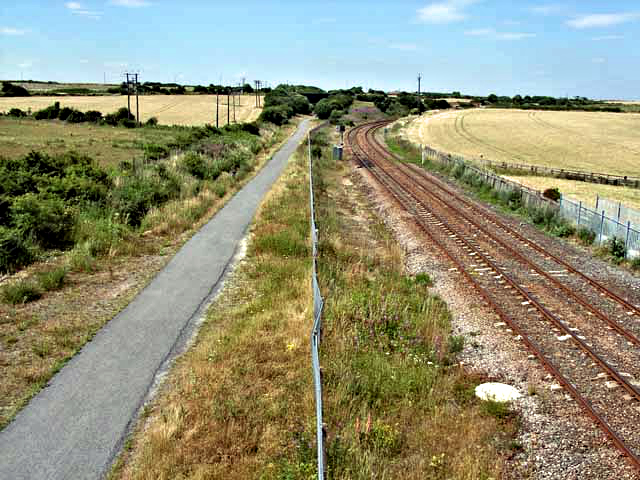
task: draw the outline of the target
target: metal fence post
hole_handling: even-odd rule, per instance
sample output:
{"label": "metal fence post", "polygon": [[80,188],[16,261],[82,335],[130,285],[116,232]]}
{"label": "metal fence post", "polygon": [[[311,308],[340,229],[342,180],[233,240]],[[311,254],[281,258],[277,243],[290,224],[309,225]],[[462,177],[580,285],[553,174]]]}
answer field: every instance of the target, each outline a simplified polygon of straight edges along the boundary
{"label": "metal fence post", "polygon": [[631,222],[629,219],[627,223],[627,228],[625,242],[625,257],[629,256],[628,255],[628,246],[630,231]]}
{"label": "metal fence post", "polygon": [[579,206],[578,210],[577,223],[578,227],[580,225],[581,215],[582,205],[582,201],[579,201]]}
{"label": "metal fence post", "polygon": [[599,243],[602,243],[603,231],[603,227],[605,215],[605,211],[603,209],[602,212],[601,219],[600,232],[599,239]]}
{"label": "metal fence post", "polygon": [[621,210],[622,205],[621,202],[619,202],[617,218],[617,221],[620,222]]}

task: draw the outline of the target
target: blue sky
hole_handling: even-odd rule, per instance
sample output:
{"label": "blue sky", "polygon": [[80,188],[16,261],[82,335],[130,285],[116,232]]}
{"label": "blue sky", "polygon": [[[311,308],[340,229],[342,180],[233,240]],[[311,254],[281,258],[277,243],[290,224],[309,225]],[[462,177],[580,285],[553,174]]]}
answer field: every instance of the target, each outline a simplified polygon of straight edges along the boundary
{"label": "blue sky", "polygon": [[640,99],[640,2],[633,0],[535,2],[494,0],[388,1],[267,1],[142,0],[2,1],[0,8],[0,78],[95,82],[119,82],[125,70],[140,71],[142,81],[176,81],[187,84],[236,83],[243,77],[276,83],[305,83],[332,89],[355,85],[379,89],[416,89],[416,74],[423,73],[423,89],[434,91],[459,91],[470,94],[529,94]]}

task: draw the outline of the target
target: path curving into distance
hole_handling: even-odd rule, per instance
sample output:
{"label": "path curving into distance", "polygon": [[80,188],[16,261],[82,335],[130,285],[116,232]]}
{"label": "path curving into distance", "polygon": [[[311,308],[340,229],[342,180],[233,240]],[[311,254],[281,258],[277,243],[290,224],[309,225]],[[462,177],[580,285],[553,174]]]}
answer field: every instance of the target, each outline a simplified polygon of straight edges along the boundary
{"label": "path curving into distance", "polygon": [[304,120],[289,140],[248,184],[233,197],[200,231],[196,233],[143,291],[87,344],[16,417],[0,434],[0,479],[25,480],[100,479],[107,473],[124,440],[126,435],[165,361],[183,344],[219,287],[241,241],[245,235],[260,202],[284,169],[288,160],[309,128],[309,120]]}

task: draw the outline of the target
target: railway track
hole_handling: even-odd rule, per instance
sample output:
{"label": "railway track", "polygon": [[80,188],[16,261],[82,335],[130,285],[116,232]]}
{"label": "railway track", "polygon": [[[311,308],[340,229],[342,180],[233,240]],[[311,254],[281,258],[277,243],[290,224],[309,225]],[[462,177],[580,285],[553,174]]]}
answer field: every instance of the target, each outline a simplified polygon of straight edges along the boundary
{"label": "railway track", "polygon": [[640,418],[640,358],[640,308],[582,272],[543,246],[524,236],[487,209],[462,196],[441,180],[419,168],[395,161],[393,155],[376,139],[375,133],[388,122],[374,122],[353,128],[347,135],[347,147],[356,161],[369,170],[400,207],[412,214],[412,219],[433,246],[440,250],[453,266],[452,270],[461,275],[495,313],[499,321],[495,326],[508,326],[603,431],[629,460],[640,471],[640,433],[634,430]]}

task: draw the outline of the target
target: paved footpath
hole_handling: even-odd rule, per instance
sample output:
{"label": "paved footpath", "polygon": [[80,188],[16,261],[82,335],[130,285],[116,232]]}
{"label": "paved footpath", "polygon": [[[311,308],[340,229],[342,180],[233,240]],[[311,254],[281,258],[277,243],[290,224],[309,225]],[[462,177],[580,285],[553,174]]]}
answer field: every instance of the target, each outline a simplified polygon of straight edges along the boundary
{"label": "paved footpath", "polygon": [[107,473],[139,408],[143,403],[163,362],[169,357],[180,339],[202,313],[203,306],[211,299],[249,226],[259,203],[286,166],[287,161],[305,135],[310,121],[304,120],[288,141],[250,182],[229,201],[176,255],[148,286],[118,315],[107,324],[52,380],[18,415],[12,423],[0,433],[0,480],[24,480],[100,479]]}

